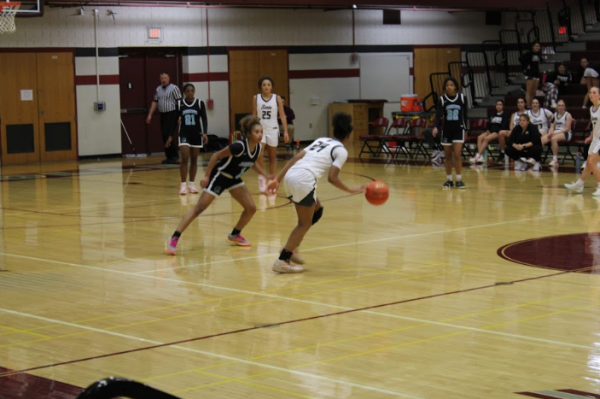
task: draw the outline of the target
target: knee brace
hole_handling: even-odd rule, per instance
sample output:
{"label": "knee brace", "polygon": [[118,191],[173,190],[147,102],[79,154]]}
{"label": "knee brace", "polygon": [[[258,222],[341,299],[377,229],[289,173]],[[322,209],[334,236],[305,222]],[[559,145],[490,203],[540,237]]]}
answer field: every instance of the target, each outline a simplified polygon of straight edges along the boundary
{"label": "knee brace", "polygon": [[313,215],[312,222],[313,225],[317,223],[319,221],[323,214],[323,207],[320,207],[319,209],[315,211]]}

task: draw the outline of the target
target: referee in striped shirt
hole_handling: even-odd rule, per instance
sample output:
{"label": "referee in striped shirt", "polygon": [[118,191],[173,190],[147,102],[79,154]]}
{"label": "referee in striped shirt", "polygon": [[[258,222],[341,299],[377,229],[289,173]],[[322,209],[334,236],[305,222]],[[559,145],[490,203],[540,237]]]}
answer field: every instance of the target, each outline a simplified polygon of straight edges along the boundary
{"label": "referee in striped shirt", "polygon": [[179,158],[177,145],[173,143],[173,137],[176,131],[178,120],[177,103],[182,97],[180,90],[176,85],[170,84],[170,78],[168,74],[163,71],[160,76],[161,85],[157,87],[146,121],[147,125],[151,123],[151,118],[157,107],[160,114],[160,123],[163,142],[165,143],[165,151],[166,159],[161,162],[164,164],[176,164]]}

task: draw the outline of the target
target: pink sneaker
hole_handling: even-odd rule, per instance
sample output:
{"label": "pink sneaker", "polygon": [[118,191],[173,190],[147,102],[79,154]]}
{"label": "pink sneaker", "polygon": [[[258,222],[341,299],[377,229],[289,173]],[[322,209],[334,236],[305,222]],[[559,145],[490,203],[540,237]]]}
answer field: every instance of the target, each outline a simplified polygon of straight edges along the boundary
{"label": "pink sneaker", "polygon": [[176,247],[178,242],[178,238],[174,237],[172,237],[168,239],[165,244],[165,251],[170,255],[175,255],[176,253]]}
{"label": "pink sneaker", "polygon": [[251,245],[252,244],[240,235],[236,236],[234,236],[228,235],[226,241],[233,245],[242,246],[246,247]]}
{"label": "pink sneaker", "polygon": [[199,190],[195,187],[194,182],[189,182],[188,185],[188,192],[192,194],[196,194],[199,193]]}
{"label": "pink sneaker", "polygon": [[180,195],[184,195],[188,194],[188,189],[185,183],[182,183],[180,187],[179,193]]}

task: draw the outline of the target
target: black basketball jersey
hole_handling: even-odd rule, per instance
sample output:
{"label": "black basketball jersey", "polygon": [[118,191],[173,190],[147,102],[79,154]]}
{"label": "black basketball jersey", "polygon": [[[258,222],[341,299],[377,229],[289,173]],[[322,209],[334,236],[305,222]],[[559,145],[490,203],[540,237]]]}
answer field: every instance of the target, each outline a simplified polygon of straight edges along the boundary
{"label": "black basketball jersey", "polygon": [[246,170],[253,166],[256,161],[261,150],[261,143],[257,144],[253,153],[250,153],[247,139],[235,142],[229,145],[230,150],[232,155],[227,158],[223,158],[219,160],[216,166],[217,173],[219,173],[226,177],[233,179],[239,178]]}
{"label": "black basketball jersey", "polygon": [[446,94],[439,98],[444,120],[443,125],[443,130],[460,130],[465,129],[466,124],[465,119],[466,103],[464,95],[462,93],[458,93],[452,100]]}
{"label": "black basketball jersey", "polygon": [[206,133],[206,110],[203,102],[195,98],[191,104],[187,104],[185,98],[178,101],[178,109],[181,119],[179,135],[185,137],[192,137],[192,135],[196,135]]}

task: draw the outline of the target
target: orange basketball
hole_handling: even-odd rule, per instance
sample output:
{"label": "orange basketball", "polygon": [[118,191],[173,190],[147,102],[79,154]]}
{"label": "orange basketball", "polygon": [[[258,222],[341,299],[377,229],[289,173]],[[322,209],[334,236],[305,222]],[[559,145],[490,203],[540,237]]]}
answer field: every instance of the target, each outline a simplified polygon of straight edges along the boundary
{"label": "orange basketball", "polygon": [[389,190],[387,184],[383,182],[379,181],[374,181],[369,183],[366,189],[365,194],[366,198],[368,202],[374,205],[380,205],[384,204],[387,200],[389,196]]}

